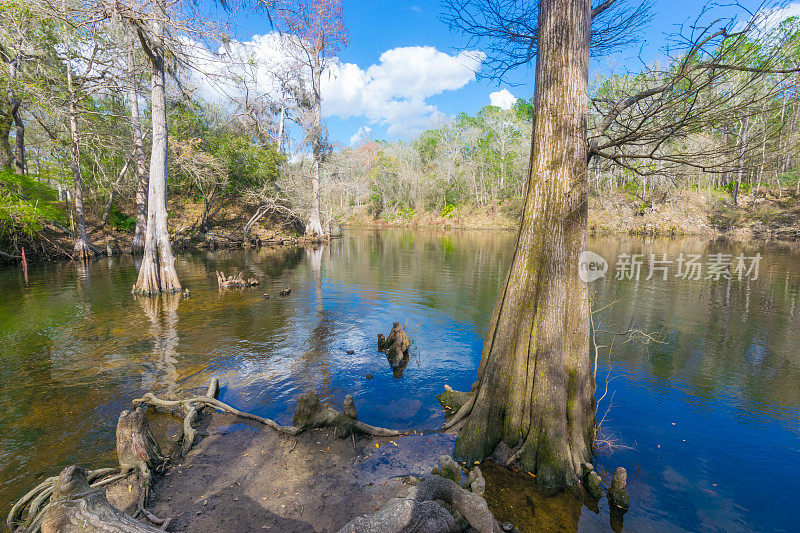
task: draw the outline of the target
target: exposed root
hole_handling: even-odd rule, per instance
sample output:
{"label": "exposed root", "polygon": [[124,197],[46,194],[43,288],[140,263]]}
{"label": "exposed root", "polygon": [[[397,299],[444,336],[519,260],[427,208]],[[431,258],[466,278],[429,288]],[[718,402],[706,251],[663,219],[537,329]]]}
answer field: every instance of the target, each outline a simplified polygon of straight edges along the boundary
{"label": "exposed root", "polygon": [[257,415],[238,410],[216,399],[203,396],[196,396],[181,400],[166,400],[157,398],[151,393],[146,393],[142,398],[133,400],[134,405],[146,404],[158,409],[162,409],[173,413],[175,408],[186,409],[187,413],[192,404],[198,404],[208,406],[241,418],[258,422],[282,433],[293,435],[297,435],[300,431],[297,427],[291,426],[282,426],[270,419],[261,417]]}
{"label": "exposed root", "polygon": [[86,262],[93,258],[95,254],[95,252],[85,239],[86,238],[77,238],[74,245],[73,254],[73,258]]}
{"label": "exposed root", "polygon": [[345,401],[344,408],[345,412],[356,417],[341,413],[329,406],[321,403],[316,392],[307,392],[299,395],[297,399],[297,405],[294,417],[293,423],[299,431],[317,427],[331,427],[342,428],[350,431],[378,437],[388,437],[402,435],[400,431],[377,427],[366,424],[357,420],[357,415],[351,398]]}
{"label": "exposed root", "polygon": [[438,394],[436,397],[444,409],[452,412],[456,412],[460,410],[462,406],[469,402],[475,394],[471,392],[454,391],[449,385],[445,384],[445,392]]}
{"label": "exposed root", "polygon": [[[99,488],[91,488],[86,471],[80,466],[71,466],[64,469],[54,483],[52,501],[41,515],[41,533],[68,533],[84,531],[142,533],[155,532],[160,531],[138,521],[110,505],[105,496],[105,492]],[[38,516],[28,531],[39,530]]]}
{"label": "exposed root", "polygon": [[240,272],[237,276],[225,276],[224,272],[216,271],[219,288],[239,288],[259,285],[259,281],[253,278],[245,280],[242,276],[244,272]]}
{"label": "exposed root", "polygon": [[385,353],[392,369],[395,378],[399,378],[403,376],[404,371],[408,364],[409,360],[409,353],[410,341],[402,325],[395,321],[387,339],[381,334],[378,335],[378,346],[379,350]]}
{"label": "exposed root", "polygon": [[451,428],[468,416],[474,407],[477,397],[477,393],[473,393],[468,401],[460,407],[454,416],[448,421],[441,426],[440,431],[445,431]]}
{"label": "exposed root", "polygon": [[[356,518],[341,529],[338,533],[398,533],[410,531],[424,531],[430,533],[446,533],[465,530],[476,531],[480,533],[500,533],[502,529],[492,514],[483,498],[477,494],[464,489],[450,479],[446,479],[438,475],[431,475],[418,486],[410,488],[391,500],[376,513]],[[461,527],[450,513],[439,502],[441,501],[449,505],[465,519],[470,527]]]}
{"label": "exposed root", "polygon": [[[13,506],[7,516],[7,527],[9,532],[14,532],[20,523],[28,523],[27,531],[38,531],[40,522],[50,503],[54,488],[60,478],[56,476],[46,479],[17,501]],[[86,473],[87,482],[91,488],[99,488],[118,480],[127,477],[128,474],[120,474],[120,468],[102,468]]]}

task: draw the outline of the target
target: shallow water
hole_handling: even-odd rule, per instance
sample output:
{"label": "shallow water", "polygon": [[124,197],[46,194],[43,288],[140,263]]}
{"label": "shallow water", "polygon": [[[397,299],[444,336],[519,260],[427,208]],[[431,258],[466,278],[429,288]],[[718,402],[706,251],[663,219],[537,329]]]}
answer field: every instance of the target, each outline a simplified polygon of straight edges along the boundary
{"label": "shallow water", "polygon": [[[177,265],[181,282],[191,290],[191,298],[134,299],[130,294],[137,268],[129,257],[98,260],[85,268],[71,263],[31,267],[28,286],[17,268],[0,268],[0,511],[38,480],[75,461],[94,467],[112,463],[115,419],[130,400],[151,389],[165,395],[202,390],[210,376],[220,377],[224,401],[288,424],[298,392],[314,389],[338,404],[352,392],[362,420],[378,425],[426,431],[444,421],[435,397],[445,383],[466,390],[475,378],[484,331],[513,250],[513,234],[490,232],[349,231],[329,247],[224,251],[179,256]],[[590,284],[594,299],[595,317],[599,345],[613,345],[610,366],[603,348],[598,363],[598,382],[599,414],[603,419],[599,463],[609,471],[620,465],[627,467],[632,508],[623,521],[630,531],[792,531],[800,517],[793,495],[800,487],[800,323],[800,255],[796,246],[758,245],[744,247],[686,239],[653,241],[627,238],[591,240],[589,247],[610,261],[608,276]],[[570,498],[540,499],[526,479],[489,472],[489,499],[497,514],[529,529],[612,530],[605,499],[596,513]],[[645,280],[649,253],[676,259],[680,253],[699,253],[705,262],[714,253],[762,255],[758,279],[685,280],[672,275]],[[375,335],[388,332],[393,321],[403,322],[413,341],[411,361],[402,378],[395,378],[385,358],[376,351]],[[219,292],[213,271],[240,272],[263,280],[259,288]],[[614,280],[616,258],[621,254],[646,253],[640,280]],[[277,296],[284,286],[293,289],[287,298]]]}

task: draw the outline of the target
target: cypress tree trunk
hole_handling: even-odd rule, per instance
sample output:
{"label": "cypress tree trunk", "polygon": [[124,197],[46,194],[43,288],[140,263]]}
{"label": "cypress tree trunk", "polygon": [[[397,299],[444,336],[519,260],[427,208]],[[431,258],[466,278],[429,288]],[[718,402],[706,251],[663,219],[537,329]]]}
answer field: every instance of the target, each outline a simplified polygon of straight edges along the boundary
{"label": "cypress tree trunk", "polygon": [[590,365],[588,291],[578,276],[578,257],[585,245],[587,218],[587,111],[590,0],[539,0],[539,8],[535,101],[531,162],[525,207],[514,258],[488,328],[474,391],[474,403],[456,442],[455,457],[470,462],[488,457],[502,441],[515,451],[514,457],[521,467],[534,474],[541,485],[551,487],[571,486],[576,480],[582,463],[591,460],[595,426],[594,383]]}
{"label": "cypress tree trunk", "polygon": [[175,258],[172,251],[169,237],[166,206],[166,193],[168,142],[165,85],[166,81],[164,57],[164,24],[167,19],[166,8],[166,0],[158,0],[154,5],[153,22],[156,39],[151,51],[151,84],[152,146],[148,193],[147,224],[145,234],[144,256],[137,281],[133,288],[133,292],[146,295],[176,292],[182,290],[175,268]]}
{"label": "cypress tree trunk", "polygon": [[134,154],[136,174],[138,183],[135,200],[136,208],[136,223],[134,236],[130,253],[139,254],[144,252],[144,237],[147,221],[148,199],[148,189],[149,177],[147,172],[145,155],[143,145],[143,139],[138,101],[138,95],[136,77],[133,35],[129,35],[129,46],[127,54],[129,84],[128,93],[131,109],[131,122],[133,134]]}
{"label": "cypress tree trunk", "polygon": [[322,67],[318,51],[312,71],[312,100],[313,139],[312,154],[313,158],[312,189],[312,202],[310,218],[306,230],[306,235],[322,237],[324,233],[321,223],[320,210],[320,171],[323,137],[321,113],[321,73]]}

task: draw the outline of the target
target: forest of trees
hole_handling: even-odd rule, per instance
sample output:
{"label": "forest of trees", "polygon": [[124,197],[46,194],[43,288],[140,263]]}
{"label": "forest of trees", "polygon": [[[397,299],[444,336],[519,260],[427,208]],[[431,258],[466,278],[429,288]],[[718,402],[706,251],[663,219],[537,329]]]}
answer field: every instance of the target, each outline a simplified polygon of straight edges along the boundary
{"label": "forest of trees", "polygon": [[[263,8],[265,27],[283,30],[281,45],[292,59],[274,68],[271,91],[259,90],[256,78],[234,68],[222,83],[237,89],[226,104],[204,101],[191,80],[201,68],[196,43],[225,48],[228,36],[214,23],[203,20],[194,2],[169,2],[167,29],[159,33],[155,11],[160,1],[49,0],[32,4],[16,0],[1,1],[0,58],[3,63],[0,97],[0,239],[3,256],[17,257],[24,242],[43,242],[45,226],[74,236],[74,255],[88,257],[95,250],[85,229],[109,226],[134,233],[133,252],[144,251],[149,177],[162,166],[167,199],[201,204],[191,228],[204,233],[213,228],[215,215],[225,206],[241,207],[243,227],[236,230],[245,240],[252,225],[268,214],[304,222],[310,234],[319,236],[358,208],[375,218],[410,218],[416,211],[447,217],[457,208],[493,206],[524,197],[530,156],[533,98],[521,99],[509,109],[487,106],[476,113],[446,118],[412,140],[363,140],[353,147],[334,146],[327,137],[319,77],[348,40],[340,2],[250,2],[249,9]],[[650,66],[628,74],[598,75],[590,83],[588,111],[589,193],[601,202],[620,193],[641,209],[669,200],[674,189],[713,191],[746,209],[768,190],[779,196],[799,193],[797,149],[800,142],[800,77],[794,68],[800,55],[800,21],[794,18],[767,25],[755,15],[750,23],[717,27],[699,20],[675,37],[679,44]],[[153,89],[162,66],[166,141],[156,134],[162,97]],[[451,7],[450,26],[460,28],[459,14],[475,3],[470,0]],[[229,51],[229,61],[252,62]]]}
{"label": "forest of trees", "polygon": [[[800,163],[800,75],[791,71],[800,58],[800,20],[790,18],[758,35],[728,37],[714,52],[713,62],[736,64],[738,69],[715,69],[686,53],[665,65],[657,64],[641,72],[624,75],[599,75],[590,83],[589,138],[594,153],[590,163],[590,194],[602,202],[619,191],[644,208],[667,201],[676,188],[722,192],[732,204],[739,204],[740,191],[749,193],[751,203],[764,196],[766,187],[777,195],[800,194],[797,168]],[[520,100],[510,109],[487,106],[472,116],[463,113],[410,141],[370,141],[333,153],[329,168],[329,197],[335,209],[363,205],[376,217],[423,210],[447,216],[459,204],[482,207],[524,194],[531,143],[532,100]],[[643,95],[635,104],[619,112],[616,106]]]}

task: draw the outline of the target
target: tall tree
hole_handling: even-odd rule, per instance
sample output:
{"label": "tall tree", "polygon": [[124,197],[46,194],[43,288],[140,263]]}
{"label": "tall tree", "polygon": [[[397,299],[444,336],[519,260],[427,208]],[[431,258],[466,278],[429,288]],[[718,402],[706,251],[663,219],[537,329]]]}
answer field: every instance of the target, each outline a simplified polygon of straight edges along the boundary
{"label": "tall tree", "polygon": [[147,217],[144,246],[144,255],[137,281],[133,288],[136,293],[148,295],[180,291],[181,287],[175,268],[175,257],[172,251],[169,235],[166,205],[166,196],[168,149],[167,109],[166,100],[166,25],[168,21],[167,0],[155,0],[152,5],[152,11],[147,29],[141,23],[135,26],[144,50],[150,62],[152,142],[148,192]]}
{"label": "tall tree", "polygon": [[[72,55],[72,44],[70,38],[66,37],[66,67],[68,102],[68,124],[70,136],[70,161],[73,174],[73,191],[76,219],[74,253],[76,257],[82,260],[90,259],[92,253],[88,240],[85,218],[85,213],[83,193],[80,154],[80,136],[78,126],[78,91],[73,73]],[[66,2],[61,1],[66,16],[67,11]],[[65,28],[64,36],[68,36],[71,30]]]}
{"label": "tall tree", "polygon": [[[320,182],[322,161],[327,148],[327,135],[322,116],[322,75],[341,47],[347,44],[347,30],[344,24],[341,0],[284,0],[273,4],[276,19],[282,27],[292,45],[291,50],[305,71],[309,82],[305,103],[308,108],[308,118],[305,124],[306,134],[312,153],[312,171],[311,175],[312,191],[310,216],[306,229],[306,235],[321,237],[325,234],[322,226],[320,212]],[[272,2],[263,2],[268,5]]]}
{"label": "tall tree", "polygon": [[135,199],[136,213],[136,224],[132,244],[131,253],[138,254],[144,252],[145,233],[147,221],[149,176],[147,171],[139,107],[138,80],[137,74],[134,35],[132,31],[126,29],[126,51],[128,95],[131,117],[131,123],[134,149],[135,169],[137,180],[137,187]]}
{"label": "tall tree", "polygon": [[487,458],[501,442],[516,450],[515,458],[545,486],[562,486],[573,482],[582,463],[591,459],[595,424],[594,387],[589,358],[589,315],[587,286],[578,278],[578,256],[585,244],[587,217],[587,173],[586,114],[588,98],[588,67],[591,6],[589,0],[539,0],[535,101],[531,165],[525,207],[513,261],[487,331],[478,375],[470,402],[459,413],[467,418],[456,443],[456,457],[470,461]]}

